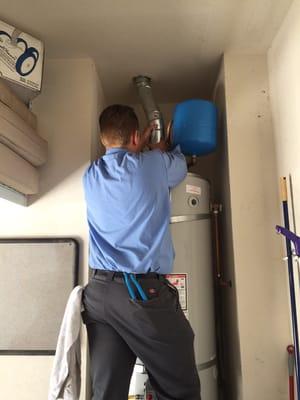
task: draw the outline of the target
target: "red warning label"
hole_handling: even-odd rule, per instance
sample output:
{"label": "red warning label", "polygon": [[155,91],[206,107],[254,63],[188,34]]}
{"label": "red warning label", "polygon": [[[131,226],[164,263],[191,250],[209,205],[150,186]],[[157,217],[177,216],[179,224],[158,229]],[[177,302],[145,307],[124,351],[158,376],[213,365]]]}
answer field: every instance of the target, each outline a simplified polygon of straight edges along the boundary
{"label": "red warning label", "polygon": [[183,310],[187,310],[187,275],[186,273],[182,273],[174,274],[176,273],[172,274],[167,274],[166,277],[172,285],[176,287],[178,291],[180,303]]}

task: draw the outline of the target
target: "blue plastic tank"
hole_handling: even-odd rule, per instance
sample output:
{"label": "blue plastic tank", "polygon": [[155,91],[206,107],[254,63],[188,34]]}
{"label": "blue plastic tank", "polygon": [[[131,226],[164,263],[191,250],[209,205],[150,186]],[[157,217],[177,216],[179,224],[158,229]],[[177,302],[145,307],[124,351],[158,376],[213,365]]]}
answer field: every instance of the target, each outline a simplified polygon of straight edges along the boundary
{"label": "blue plastic tank", "polygon": [[216,149],[217,139],[217,109],[213,102],[196,99],[191,99],[177,104],[174,110],[173,116],[172,139],[173,146],[174,145],[180,144],[182,152],[186,155],[203,155],[211,153]]}

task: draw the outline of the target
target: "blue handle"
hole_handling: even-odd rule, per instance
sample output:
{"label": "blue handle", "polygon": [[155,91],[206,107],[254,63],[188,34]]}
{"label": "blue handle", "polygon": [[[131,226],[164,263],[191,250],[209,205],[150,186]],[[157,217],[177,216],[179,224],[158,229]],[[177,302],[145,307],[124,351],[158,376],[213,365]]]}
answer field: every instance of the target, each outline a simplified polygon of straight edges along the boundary
{"label": "blue handle", "polygon": [[147,301],[148,299],[148,298],[145,293],[144,291],[138,282],[136,278],[133,274],[130,274],[130,277],[132,281],[136,287],[138,291],[140,296],[143,301]]}
{"label": "blue handle", "polygon": [[131,299],[134,300],[136,300],[136,297],[134,292],[130,284],[128,277],[126,273],[123,273],[124,278],[125,282],[126,285]]}

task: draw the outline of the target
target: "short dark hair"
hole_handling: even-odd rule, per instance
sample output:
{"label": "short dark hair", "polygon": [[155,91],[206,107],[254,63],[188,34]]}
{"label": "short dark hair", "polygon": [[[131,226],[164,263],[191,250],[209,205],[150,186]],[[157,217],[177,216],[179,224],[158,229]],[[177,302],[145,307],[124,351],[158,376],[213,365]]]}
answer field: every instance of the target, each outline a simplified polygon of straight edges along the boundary
{"label": "short dark hair", "polygon": [[99,119],[100,131],[100,135],[103,142],[112,143],[118,143],[121,145],[127,145],[130,139],[130,135],[137,130],[138,130],[139,126],[138,119],[133,108],[125,105],[114,104],[116,105],[111,105],[104,109],[100,115]]}

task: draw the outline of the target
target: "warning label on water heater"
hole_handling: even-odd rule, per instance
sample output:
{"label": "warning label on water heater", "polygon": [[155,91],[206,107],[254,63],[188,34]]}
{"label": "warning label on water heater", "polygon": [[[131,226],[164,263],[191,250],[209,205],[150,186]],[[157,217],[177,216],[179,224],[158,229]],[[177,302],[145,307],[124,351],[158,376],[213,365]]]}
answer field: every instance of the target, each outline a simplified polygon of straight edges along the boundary
{"label": "warning label on water heater", "polygon": [[187,310],[187,274],[185,273],[179,273],[177,274],[170,274],[166,275],[166,277],[171,284],[177,288],[179,295],[179,299],[181,306],[182,310]]}
{"label": "warning label on water heater", "polygon": [[188,193],[197,195],[201,195],[201,187],[199,186],[191,185],[187,184],[186,187],[186,193]]}

